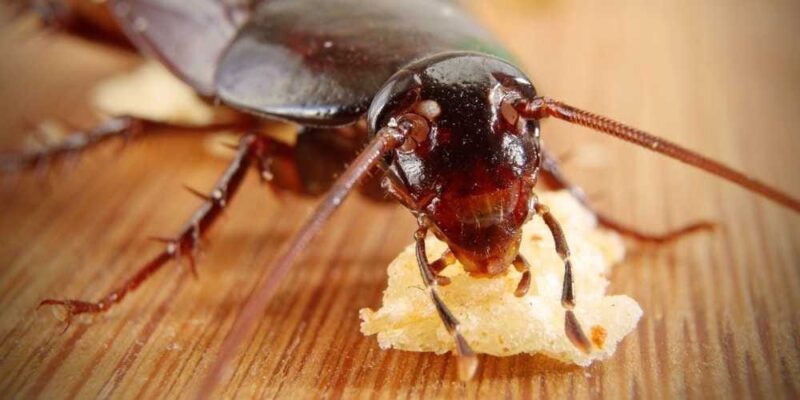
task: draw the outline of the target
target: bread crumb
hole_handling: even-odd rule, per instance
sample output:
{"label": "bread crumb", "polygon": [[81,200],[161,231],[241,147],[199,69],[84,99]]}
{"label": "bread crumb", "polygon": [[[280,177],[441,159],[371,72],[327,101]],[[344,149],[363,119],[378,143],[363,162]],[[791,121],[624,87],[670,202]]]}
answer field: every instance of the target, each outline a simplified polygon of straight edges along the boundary
{"label": "bread crumb", "polygon": [[101,113],[112,116],[130,116],[155,121],[187,126],[202,126],[229,121],[236,117],[237,113],[226,107],[217,107],[201,99],[192,88],[177,78],[157,61],[148,60],[132,71],[112,76],[98,83],[89,95],[93,106]]}
{"label": "bread crumb", "polygon": [[[115,75],[100,82],[93,88],[90,98],[95,110],[107,116],[128,116],[180,126],[195,127],[224,124],[242,118],[241,114],[223,105],[215,105],[199,97],[192,88],[176,77],[160,63],[148,59],[134,70]],[[205,147],[212,155],[228,159],[231,154],[229,146],[237,144],[243,132],[228,131],[221,129],[218,133],[206,136]],[[297,142],[298,125],[279,122],[262,122],[259,127],[260,132],[280,142],[292,146]]]}
{"label": "bread crumb", "polygon": [[[552,237],[540,218],[534,218],[524,226],[523,239],[520,250],[532,266],[532,285],[528,294],[520,299],[513,294],[521,274],[511,267],[504,275],[491,278],[474,278],[467,275],[459,263],[450,266],[441,273],[451,279],[451,284],[439,288],[442,298],[461,323],[461,331],[476,352],[499,356],[508,356],[521,353],[540,353],[563,362],[587,367],[592,361],[612,356],[620,340],[634,329],[643,312],[635,300],[623,295],[605,296],[609,268],[624,257],[623,243],[617,234],[597,227],[596,219],[565,191],[540,194],[540,201],[549,207],[561,224],[572,252],[577,302],[575,313],[584,328],[591,327],[588,333],[594,346],[590,354],[584,354],[573,346],[564,334],[564,311],[560,303],[563,263],[555,252]],[[410,245],[388,267],[388,286],[384,293],[383,306],[376,311],[367,308],[360,310],[361,330],[364,335],[376,335],[380,348],[441,353],[452,351],[454,343],[442,324],[424,288],[415,259],[414,246]],[[426,240],[429,260],[436,260],[447,246],[430,235]]]}

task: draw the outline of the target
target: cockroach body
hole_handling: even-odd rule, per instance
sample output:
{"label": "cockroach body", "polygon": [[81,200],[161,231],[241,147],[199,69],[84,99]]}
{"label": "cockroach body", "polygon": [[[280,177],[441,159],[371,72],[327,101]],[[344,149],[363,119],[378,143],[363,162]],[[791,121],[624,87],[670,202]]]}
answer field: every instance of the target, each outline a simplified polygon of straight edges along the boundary
{"label": "cockroach body", "polygon": [[[539,119],[554,117],[601,131],[705,170],[797,211],[800,201],[728,167],[642,131],[538,95],[529,79],[509,61],[508,54],[478,24],[449,2],[429,1],[283,0],[243,2],[163,0],[108,0],[102,7],[108,7],[128,41],[140,51],[158,59],[201,95],[243,112],[245,122],[232,126],[242,131],[251,130],[261,118],[286,120],[302,125],[299,141],[322,152],[308,153],[286,148],[263,134],[248,133],[242,137],[235,158],[209,195],[199,194],[205,201],[176,238],[164,239],[165,247],[126,283],[97,302],[47,299],[40,304],[64,307],[69,315],[104,312],[169,261],[182,256],[192,262],[199,240],[231,200],[251,165],[273,184],[312,193],[328,191],[318,208],[269,269],[271,274],[251,296],[221,348],[200,396],[208,394],[264,309],[279,282],[334,211],[367,172],[382,167],[384,188],[416,215],[419,225],[415,238],[421,277],[443,322],[453,338],[461,378],[472,377],[478,362],[459,330],[458,321],[442,301],[436,289],[448,281],[437,273],[458,259],[471,275],[494,276],[513,266],[524,274],[515,293],[523,296],[531,279],[527,262],[518,253],[522,223],[538,214],[552,232],[556,249],[565,266],[562,301],[565,311],[565,334],[577,348],[589,352],[591,346],[572,311],[575,301],[568,244],[558,223],[532,192],[539,176],[573,192],[583,202],[580,191],[563,177],[556,164],[539,142]],[[153,127],[153,123],[132,118],[117,118],[49,150],[6,158],[3,164],[21,168],[82,149],[111,137],[134,134]],[[283,165],[305,154],[324,154],[326,149],[364,148],[334,182],[319,178],[330,171],[309,175],[298,169],[288,175]],[[698,224],[660,236],[642,234],[598,213],[598,222],[640,239],[664,241],[708,225]],[[446,243],[450,250],[432,263],[427,259],[424,239],[429,230]],[[339,157],[328,157],[328,165],[344,163]],[[314,161],[295,163],[295,168],[308,168]],[[333,136],[345,140],[341,147]]]}

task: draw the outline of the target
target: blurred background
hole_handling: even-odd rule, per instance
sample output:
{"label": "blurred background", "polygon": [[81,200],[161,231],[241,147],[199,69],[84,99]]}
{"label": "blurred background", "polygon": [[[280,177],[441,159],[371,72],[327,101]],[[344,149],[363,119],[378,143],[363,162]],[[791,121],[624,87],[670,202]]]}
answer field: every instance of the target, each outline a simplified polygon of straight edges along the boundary
{"label": "blurred background", "polygon": [[[800,216],[708,175],[599,134],[554,120],[542,123],[544,142],[563,159],[568,174],[584,187],[597,207],[633,226],[657,232],[702,218],[719,222],[721,229],[660,247],[628,242],[629,258],[614,270],[610,292],[628,294],[641,304],[645,316],[612,358],[583,370],[535,356],[485,357],[476,382],[458,384],[450,357],[379,350],[375,339],[362,337],[358,328],[357,309],[378,306],[386,278],[385,265],[410,241],[415,221],[399,205],[381,206],[357,197],[350,199],[286,281],[248,347],[225,394],[229,396],[469,396],[616,398],[734,397],[798,398],[800,393]],[[0,392],[11,397],[185,397],[190,395],[264,266],[313,208],[316,200],[274,195],[251,176],[211,238],[200,265],[200,279],[190,279],[181,268],[167,268],[106,316],[75,324],[67,332],[46,312],[35,312],[35,305],[44,297],[95,299],[129,275],[139,261],[158,250],[145,238],[175,233],[198,204],[180,185],[209,189],[226,164],[226,157],[208,152],[208,136],[166,135],[143,139],[120,152],[115,144],[87,154],[77,166],[56,171],[43,179],[28,175],[7,180],[0,195]],[[800,197],[800,112],[800,5],[795,1],[633,1],[499,0],[464,4],[514,53],[540,93],[637,126],[748,172]],[[88,127],[100,120],[87,99],[96,82],[137,66],[142,59],[127,51],[36,28],[36,19],[27,17],[0,27],[0,149],[19,149],[29,144],[31,127],[43,120],[62,120],[67,126]]]}

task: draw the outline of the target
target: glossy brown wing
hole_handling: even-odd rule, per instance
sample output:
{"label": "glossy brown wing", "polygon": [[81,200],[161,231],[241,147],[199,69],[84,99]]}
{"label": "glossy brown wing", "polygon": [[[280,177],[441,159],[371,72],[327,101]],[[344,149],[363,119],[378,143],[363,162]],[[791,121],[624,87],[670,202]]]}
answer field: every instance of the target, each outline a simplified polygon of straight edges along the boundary
{"label": "glossy brown wing", "polygon": [[110,0],[109,4],[115,17],[129,38],[139,50],[158,59],[202,95],[214,96],[214,76],[219,56],[234,37],[238,28],[247,17],[249,7],[244,1],[204,0]]}
{"label": "glossy brown wing", "polygon": [[216,77],[216,94],[227,104],[264,116],[280,118],[311,125],[337,125],[350,123],[364,114],[373,96],[389,77],[403,66],[423,56],[447,51],[472,50],[506,57],[505,51],[462,10],[449,2],[429,0],[314,0],[275,0],[263,2],[255,8],[250,20],[243,26],[221,58]]}

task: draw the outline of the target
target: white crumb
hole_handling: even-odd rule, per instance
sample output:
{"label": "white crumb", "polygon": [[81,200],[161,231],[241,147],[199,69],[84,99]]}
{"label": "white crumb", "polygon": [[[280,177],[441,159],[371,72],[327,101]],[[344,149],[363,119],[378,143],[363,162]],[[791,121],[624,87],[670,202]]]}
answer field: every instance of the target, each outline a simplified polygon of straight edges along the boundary
{"label": "white crumb", "polygon": [[[513,294],[521,274],[511,267],[507,274],[492,278],[474,278],[467,275],[458,262],[442,272],[452,280],[450,284],[439,289],[444,301],[462,324],[461,331],[476,352],[500,356],[508,356],[520,353],[540,353],[563,362],[586,366],[595,360],[606,358],[613,354],[619,341],[635,328],[643,312],[638,304],[627,295],[605,295],[610,267],[624,258],[624,248],[621,239],[614,233],[597,228],[595,218],[565,191],[541,194],[539,199],[549,207],[561,224],[572,252],[577,302],[575,313],[593,344],[593,351],[587,355],[575,348],[564,334],[564,311],[560,303],[563,263],[555,252],[552,237],[541,219],[537,217],[525,225],[521,250],[532,266],[533,283],[528,294],[520,299]],[[369,309],[360,310],[362,334],[376,335],[381,348],[444,353],[453,350],[454,342],[442,324],[427,293],[423,288],[412,245],[406,248],[388,267],[388,288],[384,291],[383,306],[376,311]],[[427,240],[428,256],[433,262],[447,247],[431,236]]]}
{"label": "white crumb", "polygon": [[188,126],[201,126],[230,120],[236,114],[228,108],[215,106],[201,99],[192,88],[178,79],[162,65],[150,59],[132,71],[113,76],[102,81],[94,87],[90,96],[93,106],[101,113],[112,116],[132,116],[150,120]]}

